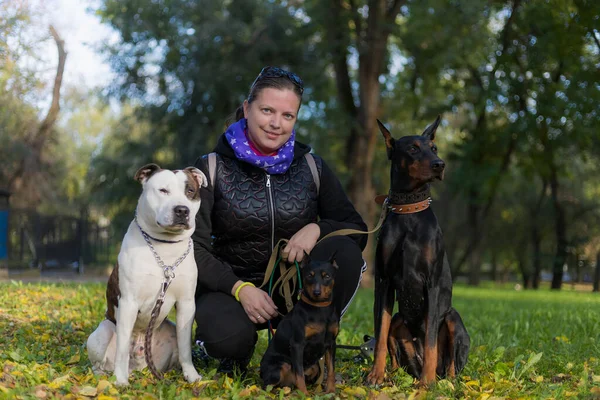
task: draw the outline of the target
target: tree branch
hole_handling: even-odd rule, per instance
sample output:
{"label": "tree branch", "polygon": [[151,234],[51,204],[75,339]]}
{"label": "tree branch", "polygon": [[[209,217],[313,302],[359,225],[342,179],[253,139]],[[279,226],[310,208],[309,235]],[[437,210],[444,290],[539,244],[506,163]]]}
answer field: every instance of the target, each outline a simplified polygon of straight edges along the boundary
{"label": "tree branch", "polygon": [[53,93],[51,105],[45,118],[42,122],[34,140],[34,146],[42,146],[49,135],[51,130],[55,123],[60,109],[60,92],[67,54],[64,47],[64,41],[60,36],[54,27],[50,25],[49,30],[56,43],[59,57],[57,71],[54,82]]}

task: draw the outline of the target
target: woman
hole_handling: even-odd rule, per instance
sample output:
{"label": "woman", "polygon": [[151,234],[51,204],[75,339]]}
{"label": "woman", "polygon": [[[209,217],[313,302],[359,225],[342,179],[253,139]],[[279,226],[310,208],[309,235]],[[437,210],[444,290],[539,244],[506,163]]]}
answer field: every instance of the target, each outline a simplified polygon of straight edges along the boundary
{"label": "woman", "polygon": [[[305,252],[315,259],[327,260],[334,254],[340,269],[334,292],[334,302],[342,315],[354,295],[366,266],[360,253],[366,244],[366,235],[332,237],[316,244],[320,238],[335,230],[348,228],[366,231],[367,227],[345,194],[339,181],[321,158],[313,156],[321,182],[318,189],[305,153],[310,153],[310,147],[295,141],[295,126],[303,92],[303,82],[297,75],[276,67],[265,67],[252,84],[248,97],[236,113],[236,122],[221,136],[215,149],[216,157],[215,179],[201,194],[202,205],[198,215],[194,240],[195,258],[199,270],[196,301],[196,339],[202,343],[208,355],[221,359],[220,371],[229,372],[234,366],[244,370],[253,353],[257,338],[257,330],[268,328],[268,320],[275,327],[280,318],[279,312],[286,313],[285,300],[275,293],[272,298],[260,288],[272,250],[281,238],[290,240],[281,252],[281,257],[289,262],[302,261]],[[207,155],[197,161],[196,166],[210,177]]]}

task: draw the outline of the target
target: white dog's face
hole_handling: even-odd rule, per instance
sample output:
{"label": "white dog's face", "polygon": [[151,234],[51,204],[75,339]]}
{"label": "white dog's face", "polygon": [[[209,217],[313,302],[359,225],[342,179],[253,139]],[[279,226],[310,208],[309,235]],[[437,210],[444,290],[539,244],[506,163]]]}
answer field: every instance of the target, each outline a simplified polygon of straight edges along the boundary
{"label": "white dog's face", "polygon": [[195,228],[195,218],[200,206],[200,188],[207,186],[207,178],[201,171],[193,167],[189,167],[182,170],[164,170],[154,164],[150,164],[141,168],[136,174],[135,178],[143,184],[143,191],[138,203],[138,219],[142,219],[150,233],[158,233],[178,235],[193,232]]}

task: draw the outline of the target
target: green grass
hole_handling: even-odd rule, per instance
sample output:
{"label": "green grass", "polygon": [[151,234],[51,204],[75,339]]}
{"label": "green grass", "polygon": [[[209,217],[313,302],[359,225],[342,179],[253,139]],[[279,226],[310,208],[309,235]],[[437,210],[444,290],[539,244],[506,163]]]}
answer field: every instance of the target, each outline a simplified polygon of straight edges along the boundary
{"label": "green grass", "polygon": [[[416,382],[402,370],[388,373],[388,380],[382,387],[372,388],[361,385],[371,364],[354,360],[356,353],[339,349],[336,368],[343,381],[337,388],[336,398],[412,398],[416,399],[461,398],[485,399],[504,398],[562,399],[567,398],[600,398],[600,295],[580,292],[527,292],[505,289],[457,287],[454,291],[454,305],[461,314],[471,337],[472,345],[468,363],[461,376],[454,380],[443,380],[426,390],[417,388]],[[114,387],[114,377],[93,376],[86,354],[85,341],[103,317],[105,305],[103,284],[24,284],[14,283],[0,283],[0,398],[224,398],[265,398],[304,397],[296,391],[278,389],[262,391],[257,370],[261,355],[266,346],[266,335],[261,335],[247,378],[229,378],[216,374],[214,366],[200,371],[205,379],[201,383],[187,384],[179,371],[168,372],[164,381],[158,382],[146,371],[134,373],[127,389]],[[360,344],[363,334],[372,334],[372,290],[361,290],[343,321],[338,344]],[[322,395],[315,388],[308,387],[315,398],[335,398]]]}

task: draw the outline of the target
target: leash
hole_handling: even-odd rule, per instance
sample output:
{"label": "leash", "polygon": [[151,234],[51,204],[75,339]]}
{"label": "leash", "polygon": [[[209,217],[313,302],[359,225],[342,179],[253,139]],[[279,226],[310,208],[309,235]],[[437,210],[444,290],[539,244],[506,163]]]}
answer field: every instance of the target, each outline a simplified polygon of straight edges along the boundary
{"label": "leash", "polygon": [[[285,266],[279,254],[282,245],[287,245],[289,239],[280,239],[274,247],[266,269],[263,281],[259,288],[263,288],[268,283],[272,281],[275,270],[279,265],[280,272],[280,276],[274,284],[270,285],[269,294],[270,296],[277,286],[280,286],[279,293],[285,300],[287,311],[288,313],[293,307],[292,295],[295,291],[296,285],[296,279],[300,280],[299,268],[297,263],[289,268]],[[353,229],[341,229],[327,234],[316,243],[317,244],[331,237],[356,234],[369,234],[377,232],[381,227],[389,210],[388,201],[384,200],[379,220],[375,228],[369,231],[365,231]],[[294,266],[296,271],[292,270]]]}
{"label": "leash", "polygon": [[[172,265],[166,265],[156,251],[151,241],[151,237],[143,230],[137,221],[137,215],[135,221],[140,230],[143,237],[151,251],[159,267],[163,269],[164,279],[161,285],[156,302],[152,310],[150,320],[146,332],[144,346],[144,353],[147,364],[153,376],[158,379],[162,379],[163,375],[155,366],[152,359],[151,348],[154,325],[164,302],[167,290],[175,276],[175,270],[188,255],[193,247],[192,239],[188,238],[188,246],[183,255],[178,258]],[[166,242],[169,243],[176,243],[174,242]],[[164,242],[160,240],[158,242]]]}
{"label": "leash", "polygon": [[[268,320],[268,342],[270,343],[275,333],[272,325],[271,320]],[[269,285],[268,294],[272,299],[272,292],[274,287],[273,282],[274,273],[275,269],[274,268],[269,279]],[[297,274],[298,284],[299,282],[300,294],[302,291],[302,282],[300,274],[300,269],[297,261],[295,261],[295,267]],[[282,260],[280,255],[276,263],[277,265]],[[295,284],[292,292],[295,291]],[[281,276],[280,278],[277,282],[281,281]],[[280,316],[284,315],[278,312]]]}
{"label": "leash", "polygon": [[[280,239],[275,246],[273,250],[266,269],[263,281],[259,288],[263,288],[268,282],[268,293],[270,297],[279,285],[279,295],[285,299],[285,302],[288,314],[294,306],[292,295],[296,290],[296,281],[298,283],[301,296],[302,284],[300,274],[300,268],[296,260],[293,265],[288,268],[285,261],[282,264],[282,258],[279,254],[282,246],[287,245],[289,239]],[[352,229],[343,229],[332,232],[325,236],[316,243],[317,244],[330,237],[355,234],[370,234],[378,231],[381,227],[389,210],[388,203],[386,199],[383,203],[379,220],[374,229],[370,231],[364,231]],[[274,333],[271,321],[269,319],[268,324],[268,338],[270,342]],[[279,265],[280,275],[278,279],[273,283],[275,271]],[[278,313],[282,316],[284,314]]]}

